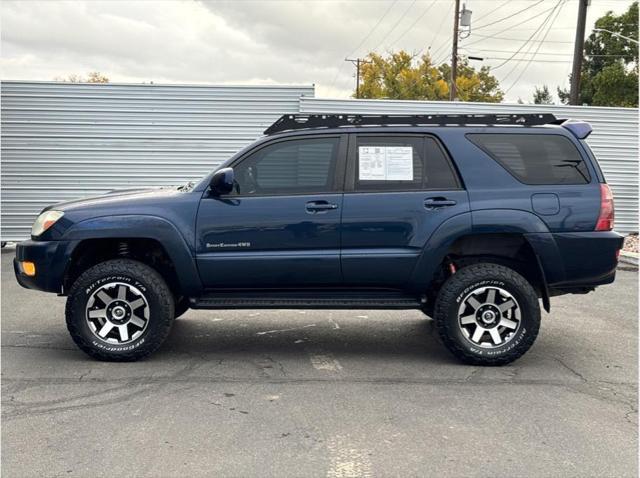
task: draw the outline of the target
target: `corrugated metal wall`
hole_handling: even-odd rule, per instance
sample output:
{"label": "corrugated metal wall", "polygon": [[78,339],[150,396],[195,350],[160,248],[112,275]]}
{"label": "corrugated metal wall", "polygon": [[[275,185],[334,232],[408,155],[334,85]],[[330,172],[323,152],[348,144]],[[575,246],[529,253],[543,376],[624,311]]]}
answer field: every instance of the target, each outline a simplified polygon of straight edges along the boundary
{"label": "corrugated metal wall", "polygon": [[625,233],[638,231],[638,177],[639,163],[638,138],[638,109],[598,107],[544,105],[516,105],[481,103],[406,101],[378,100],[341,100],[310,98],[303,98],[301,102],[301,113],[343,113],[410,114],[513,113],[553,113],[558,117],[585,120],[592,124],[594,130],[587,140],[602,168],[608,182],[613,190],[616,208],[616,230]]}
{"label": "corrugated metal wall", "polygon": [[638,231],[638,109],[528,105],[370,100],[344,100],[314,99],[314,86],[208,86],[109,84],[104,85],[45,82],[25,82],[3,81],[1,86],[2,241],[21,240],[27,237],[36,214],[45,206],[55,202],[126,187],[168,185],[199,178],[239,149],[252,141],[281,114],[299,112],[410,113],[552,112],[557,115],[586,120],[593,124],[594,132],[588,139],[614,191],[617,211],[616,229],[625,232]]}
{"label": "corrugated metal wall", "polygon": [[1,132],[2,214],[1,235],[3,242],[28,238],[31,225],[38,212],[48,204],[119,188],[177,184],[202,177],[218,164],[262,134],[263,130],[284,113],[298,113],[300,97],[314,95],[314,86],[198,86],[122,84],[78,84],[47,82],[24,82],[2,81],[1,86]]}

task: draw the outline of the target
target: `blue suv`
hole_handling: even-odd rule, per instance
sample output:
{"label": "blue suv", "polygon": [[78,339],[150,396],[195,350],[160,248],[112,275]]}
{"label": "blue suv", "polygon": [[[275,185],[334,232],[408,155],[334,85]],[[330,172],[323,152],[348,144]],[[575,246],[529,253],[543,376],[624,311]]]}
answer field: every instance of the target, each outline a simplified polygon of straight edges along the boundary
{"label": "blue suv", "polygon": [[265,136],[236,154],[199,183],[148,190],[125,190],[47,207],[34,222],[31,239],[18,244],[14,263],[16,278],[22,286],[67,296],[66,325],[78,347],[100,360],[129,361],[145,357],[164,343],[174,319],[190,309],[314,308],[337,309],[418,309],[433,318],[444,345],[463,362],[484,365],[507,364],[531,348],[540,326],[540,302],[548,313],[552,296],[586,292],[613,281],[623,238],[613,231],[613,196],[585,139],[592,130],[586,122],[556,119],[553,115],[284,115],[265,131]]}

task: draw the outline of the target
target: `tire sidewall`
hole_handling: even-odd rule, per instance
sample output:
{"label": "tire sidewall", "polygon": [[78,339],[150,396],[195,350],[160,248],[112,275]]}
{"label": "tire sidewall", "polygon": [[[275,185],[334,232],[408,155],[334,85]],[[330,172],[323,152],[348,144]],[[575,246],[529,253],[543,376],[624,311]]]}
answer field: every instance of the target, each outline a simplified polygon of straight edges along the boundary
{"label": "tire sidewall", "polygon": [[[536,318],[536,313],[539,317],[539,311],[537,307],[537,299],[535,304],[531,304],[531,298],[524,294],[519,285],[505,278],[487,278],[485,279],[473,279],[461,281],[456,287],[455,298],[446,308],[446,320],[451,338],[467,353],[480,358],[498,358],[512,354],[519,349],[535,339],[539,322]],[[520,324],[515,336],[505,344],[499,347],[485,348],[477,346],[466,337],[459,326],[458,311],[462,302],[472,291],[483,287],[499,287],[510,293],[518,303],[521,315]]]}
{"label": "tire sidewall", "polygon": [[[74,331],[82,343],[77,343],[84,349],[89,348],[91,352],[107,356],[116,357],[120,355],[143,354],[156,348],[159,341],[164,340],[162,322],[172,318],[160,298],[157,290],[142,277],[137,277],[133,274],[121,273],[101,273],[97,271],[88,271],[87,275],[79,278],[71,293],[73,297],[68,318],[73,324]],[[142,293],[149,307],[149,319],[146,330],[134,341],[121,345],[109,343],[98,338],[91,329],[86,319],[86,306],[91,296],[96,290],[105,285],[114,282],[123,283],[134,287]]]}

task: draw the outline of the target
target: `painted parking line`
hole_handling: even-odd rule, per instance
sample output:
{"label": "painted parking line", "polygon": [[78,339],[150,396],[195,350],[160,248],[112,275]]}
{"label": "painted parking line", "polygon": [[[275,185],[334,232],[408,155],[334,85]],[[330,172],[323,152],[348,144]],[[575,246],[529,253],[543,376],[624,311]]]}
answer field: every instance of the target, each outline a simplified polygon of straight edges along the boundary
{"label": "painted parking line", "polygon": [[368,478],[372,476],[372,465],[368,451],[360,447],[356,446],[349,436],[343,435],[331,436],[327,441],[327,449],[329,460],[329,465],[326,473],[327,478]]}
{"label": "painted parking line", "polygon": [[339,372],[343,368],[341,364],[334,358],[332,354],[326,352],[316,351],[313,352],[309,351],[309,356],[312,366],[317,370],[327,371],[334,372]]}

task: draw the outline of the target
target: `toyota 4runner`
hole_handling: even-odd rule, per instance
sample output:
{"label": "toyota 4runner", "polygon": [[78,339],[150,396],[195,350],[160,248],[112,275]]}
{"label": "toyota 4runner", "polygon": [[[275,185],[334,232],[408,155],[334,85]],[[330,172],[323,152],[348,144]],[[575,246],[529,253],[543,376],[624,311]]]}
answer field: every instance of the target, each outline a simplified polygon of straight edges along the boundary
{"label": "toyota 4runner", "polygon": [[613,231],[613,196],[585,139],[592,130],[588,123],[558,119],[548,114],[488,115],[285,115],[266,130],[264,136],[229,159],[200,182],[179,187],[121,191],[46,207],[34,223],[30,239],[18,244],[14,264],[16,278],[22,286],[67,296],[66,323],[74,342],[89,355],[101,360],[128,361],[145,357],[159,347],[168,336],[173,320],[191,309],[317,308],[330,309],[417,309],[432,317],[444,345],[463,362],[485,365],[507,364],[530,349],[540,329],[540,305],[549,313],[551,296],[586,292],[613,281],[623,237]]}

